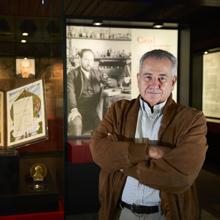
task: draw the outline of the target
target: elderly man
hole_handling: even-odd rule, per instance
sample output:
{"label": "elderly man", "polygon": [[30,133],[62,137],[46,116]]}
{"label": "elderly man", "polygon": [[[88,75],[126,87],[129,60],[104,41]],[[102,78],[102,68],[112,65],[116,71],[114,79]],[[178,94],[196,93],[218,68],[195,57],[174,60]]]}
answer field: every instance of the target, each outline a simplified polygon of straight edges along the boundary
{"label": "elderly man", "polygon": [[162,219],[171,220],[195,220],[199,218],[199,212],[195,186],[195,180],[199,173],[204,161],[207,148],[206,137],[206,121],[204,115],[198,110],[175,103],[172,99],[172,91],[176,82],[177,64],[176,58],[170,53],[166,51],[157,49],[146,53],[141,57],[139,72],[137,76],[139,90],[140,94],[138,98],[130,101],[122,100],[112,105],[94,134],[91,143],[91,150],[94,161],[101,167],[99,189],[99,196],[101,205],[99,215],[99,220],[111,220],[115,219],[126,220]]}

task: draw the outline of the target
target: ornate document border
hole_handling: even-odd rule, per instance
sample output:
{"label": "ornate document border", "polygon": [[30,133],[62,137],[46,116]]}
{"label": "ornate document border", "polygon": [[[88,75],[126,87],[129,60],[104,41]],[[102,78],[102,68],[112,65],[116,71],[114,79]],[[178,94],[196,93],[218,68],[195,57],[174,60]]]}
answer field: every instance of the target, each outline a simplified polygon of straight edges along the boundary
{"label": "ornate document border", "polygon": [[43,84],[42,80],[39,80],[32,83],[26,85],[7,92],[6,94],[7,110],[7,146],[10,147],[17,145],[27,144],[47,136],[46,122],[45,105],[45,100]]}

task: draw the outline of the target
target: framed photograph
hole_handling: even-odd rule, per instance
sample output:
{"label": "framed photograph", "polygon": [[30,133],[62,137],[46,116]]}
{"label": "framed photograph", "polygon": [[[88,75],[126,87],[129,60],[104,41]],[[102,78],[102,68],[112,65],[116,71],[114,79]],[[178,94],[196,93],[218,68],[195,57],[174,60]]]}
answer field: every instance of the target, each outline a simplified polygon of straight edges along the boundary
{"label": "framed photograph", "polygon": [[[116,101],[122,99],[130,99],[138,97],[137,74],[139,71],[139,60],[144,53],[153,49],[164,49],[172,53],[176,56],[178,55],[178,29],[172,29],[129,28],[103,27],[97,27],[79,26],[72,24],[67,24],[66,29],[66,65],[67,75],[67,91],[68,137],[86,137],[91,136],[91,134],[99,124],[110,105]],[[174,100],[177,96],[176,87],[173,93]]]}
{"label": "framed photograph", "polygon": [[31,58],[32,59],[28,58],[24,57],[26,58],[17,58],[16,61],[16,77],[19,78],[27,79],[28,78],[35,78],[35,59]]}
{"label": "framed photograph", "polygon": [[7,144],[8,148],[13,146],[25,144],[38,140],[47,136],[47,128],[45,110],[45,105],[44,88],[42,80],[39,80],[34,82],[18,88],[11,90],[6,93],[6,100],[7,108],[6,112],[7,116]]}
{"label": "framed photograph", "polygon": [[4,120],[3,122],[4,118],[4,114],[3,116],[4,112],[3,114],[4,108],[4,93],[0,91],[0,148],[4,146]]}
{"label": "framed photograph", "polygon": [[220,51],[218,50],[203,55],[203,98],[202,102],[203,106],[203,111],[209,122],[210,121],[216,122],[220,123],[220,90],[219,86],[220,80],[220,71],[219,73],[220,65],[219,61],[220,59]]}

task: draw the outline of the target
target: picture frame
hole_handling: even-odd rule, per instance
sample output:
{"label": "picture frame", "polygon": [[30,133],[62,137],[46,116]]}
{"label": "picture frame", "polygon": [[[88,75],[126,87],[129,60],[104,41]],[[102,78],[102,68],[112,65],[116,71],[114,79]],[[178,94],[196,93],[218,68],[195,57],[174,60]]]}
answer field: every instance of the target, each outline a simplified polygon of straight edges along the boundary
{"label": "picture frame", "polygon": [[16,78],[27,79],[35,78],[35,60],[34,58],[30,58],[24,57],[26,58],[16,58]]}
{"label": "picture frame", "polygon": [[[167,50],[178,57],[178,29],[157,29],[147,28],[125,27],[100,27],[77,25],[73,23],[66,24],[66,60],[67,82],[67,113],[68,137],[78,139],[86,138],[91,136],[92,132],[96,129],[97,125],[92,118],[84,121],[81,111],[85,112],[87,108],[89,112],[83,115],[88,115],[96,111],[101,122],[101,120],[111,104],[121,99],[132,99],[138,96],[137,74],[139,71],[139,60],[144,53],[153,49],[162,49]],[[84,105],[82,111],[77,106],[77,110],[72,115],[71,108],[71,100],[77,100],[77,97],[71,93],[70,88],[73,81],[69,83],[70,74],[74,74],[75,70],[80,67],[80,63],[82,63],[82,51],[87,49],[91,50],[94,56],[93,68],[107,75],[107,80],[111,79],[112,84],[104,85],[102,83],[102,106],[101,111],[96,108],[93,108],[95,104]],[[73,125],[72,124],[76,116],[82,121],[80,123]],[[177,89],[175,86],[172,98],[177,99]],[[79,86],[83,79],[80,80],[75,87]],[[87,132],[83,127],[89,127]],[[88,125],[93,124],[95,125],[92,127]]]}
{"label": "picture frame", "polygon": [[217,49],[213,49],[213,50],[206,54],[203,54],[203,75],[202,80],[203,78],[202,86],[203,84],[202,99],[202,109],[207,119],[207,121],[211,122],[220,123],[220,96],[219,81],[220,83],[219,70],[220,66],[219,62],[220,56],[220,51],[218,47]]}
{"label": "picture frame", "polygon": [[34,142],[47,137],[47,129],[45,101],[45,97],[43,80],[41,79],[36,81],[6,92],[6,98],[7,132],[7,147],[9,148],[17,146],[24,145]]}

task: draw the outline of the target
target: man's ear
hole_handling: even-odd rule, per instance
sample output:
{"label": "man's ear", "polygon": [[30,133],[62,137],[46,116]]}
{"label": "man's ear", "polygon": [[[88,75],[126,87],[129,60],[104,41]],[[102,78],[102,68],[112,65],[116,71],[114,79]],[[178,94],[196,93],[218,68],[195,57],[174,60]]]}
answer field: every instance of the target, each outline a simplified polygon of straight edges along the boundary
{"label": "man's ear", "polygon": [[177,76],[174,76],[172,79],[172,87],[174,88],[175,85],[177,80]]}
{"label": "man's ear", "polygon": [[137,79],[138,81],[140,77],[140,73],[137,73]]}

